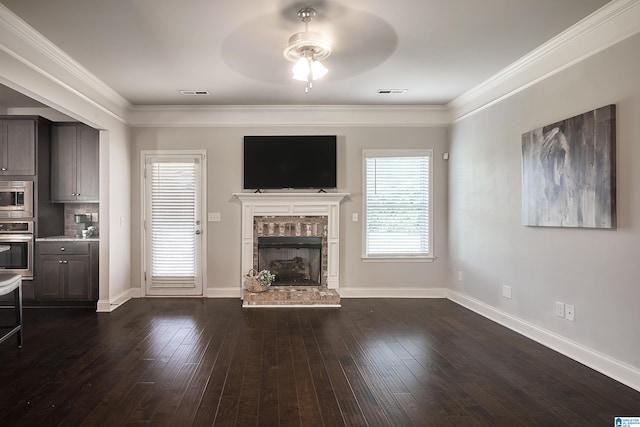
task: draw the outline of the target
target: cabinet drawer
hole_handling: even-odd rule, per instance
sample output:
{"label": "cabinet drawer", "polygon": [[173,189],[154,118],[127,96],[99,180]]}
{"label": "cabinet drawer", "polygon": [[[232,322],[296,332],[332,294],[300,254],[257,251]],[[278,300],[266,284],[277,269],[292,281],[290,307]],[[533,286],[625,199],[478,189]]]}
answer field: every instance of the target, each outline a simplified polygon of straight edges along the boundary
{"label": "cabinet drawer", "polygon": [[36,242],[36,253],[46,255],[66,254],[71,255],[85,255],[89,254],[89,250],[90,242],[80,242],[58,241],[55,242]]}

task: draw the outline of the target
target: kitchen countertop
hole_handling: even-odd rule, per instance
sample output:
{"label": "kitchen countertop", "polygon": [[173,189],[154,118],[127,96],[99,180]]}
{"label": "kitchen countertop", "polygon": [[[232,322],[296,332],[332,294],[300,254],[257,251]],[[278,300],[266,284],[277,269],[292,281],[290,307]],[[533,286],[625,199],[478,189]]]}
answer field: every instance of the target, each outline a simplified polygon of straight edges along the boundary
{"label": "kitchen countertop", "polygon": [[36,242],[55,241],[86,241],[99,242],[99,237],[95,236],[87,238],[78,237],[62,236],[52,236],[48,237],[40,237],[35,239]]}

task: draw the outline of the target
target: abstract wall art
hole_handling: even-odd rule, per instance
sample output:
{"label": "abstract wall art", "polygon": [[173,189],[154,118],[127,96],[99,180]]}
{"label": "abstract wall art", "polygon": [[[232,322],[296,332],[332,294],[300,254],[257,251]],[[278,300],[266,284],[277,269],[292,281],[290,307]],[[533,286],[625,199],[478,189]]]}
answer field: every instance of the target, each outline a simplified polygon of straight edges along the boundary
{"label": "abstract wall art", "polygon": [[595,228],[616,228],[615,127],[615,105],[609,105],[604,107],[527,132],[522,135],[522,225],[533,226]]}

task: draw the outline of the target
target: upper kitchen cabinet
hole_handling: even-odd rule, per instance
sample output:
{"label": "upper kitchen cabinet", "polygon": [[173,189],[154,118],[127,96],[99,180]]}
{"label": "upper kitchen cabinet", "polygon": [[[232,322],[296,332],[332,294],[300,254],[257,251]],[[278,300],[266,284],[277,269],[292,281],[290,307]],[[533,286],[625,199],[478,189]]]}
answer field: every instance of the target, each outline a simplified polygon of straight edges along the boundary
{"label": "upper kitchen cabinet", "polygon": [[80,123],[56,123],[52,126],[51,169],[51,201],[56,202],[62,202],[66,203],[75,202],[99,202],[99,134],[97,130]]}
{"label": "upper kitchen cabinet", "polygon": [[0,120],[0,176],[34,176],[36,173],[36,146],[39,129],[39,119],[35,118],[16,116],[12,117],[3,116]]}

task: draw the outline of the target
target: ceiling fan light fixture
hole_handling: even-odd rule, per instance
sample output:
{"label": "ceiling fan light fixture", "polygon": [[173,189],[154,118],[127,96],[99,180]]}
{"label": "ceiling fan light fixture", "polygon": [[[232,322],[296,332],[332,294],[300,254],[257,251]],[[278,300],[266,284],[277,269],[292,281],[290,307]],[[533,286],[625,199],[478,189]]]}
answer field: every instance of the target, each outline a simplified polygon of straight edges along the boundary
{"label": "ceiling fan light fixture", "polygon": [[305,82],[314,81],[324,76],[329,70],[319,61],[314,59],[310,56],[306,55],[298,59],[298,60],[292,69],[292,78],[296,80]]}
{"label": "ceiling fan light fixture", "polygon": [[329,71],[320,61],[328,57],[332,51],[331,46],[327,39],[320,33],[308,31],[308,24],[317,12],[312,8],[304,8],[299,11],[298,15],[305,24],[305,31],[296,33],[290,37],[288,43],[283,52],[284,58],[295,63],[292,69],[292,78],[307,83],[305,91],[307,94],[311,86],[311,82],[324,76]]}
{"label": "ceiling fan light fixture", "polygon": [[299,81],[307,81],[309,77],[311,71],[311,67],[309,63],[309,59],[306,57],[301,57],[292,68],[292,72],[293,74],[292,78]]}
{"label": "ceiling fan light fixture", "polygon": [[311,62],[311,70],[312,80],[316,80],[323,77],[323,76],[327,74],[328,70],[320,61],[315,60]]}

